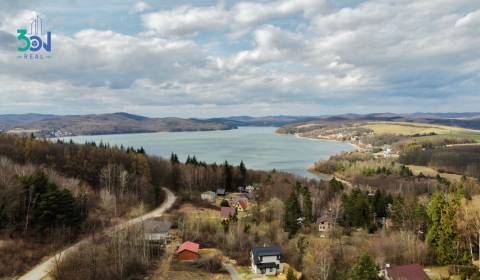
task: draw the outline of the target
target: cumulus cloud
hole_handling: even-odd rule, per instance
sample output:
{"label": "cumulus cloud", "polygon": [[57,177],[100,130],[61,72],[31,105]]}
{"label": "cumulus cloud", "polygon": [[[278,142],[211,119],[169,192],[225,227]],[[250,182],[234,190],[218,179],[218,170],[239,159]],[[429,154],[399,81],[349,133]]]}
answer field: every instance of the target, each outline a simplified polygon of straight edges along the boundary
{"label": "cumulus cloud", "polygon": [[222,6],[218,5],[219,6],[203,7],[181,6],[172,10],[166,10],[147,14],[141,17],[146,28],[153,30],[162,35],[170,35],[179,36],[192,35],[202,31],[217,30],[223,27],[227,22],[227,15]]}
{"label": "cumulus cloud", "polygon": [[[0,14],[0,93],[2,100],[0,112],[45,110],[58,113],[67,108],[76,112],[131,111],[137,113],[203,116],[241,111],[247,114],[310,114],[376,111],[459,111],[478,110],[480,79],[480,3],[464,0],[421,1],[411,0],[370,0],[354,7],[336,8],[327,0],[275,0],[258,2],[241,1],[231,5],[218,4],[203,6],[186,5],[147,11],[148,7],[139,8],[137,17],[146,29],[136,34],[107,29],[81,29],[69,34],[53,33],[54,52],[50,61],[28,62],[16,59],[15,29],[38,12],[23,9],[7,14]],[[187,110],[171,110],[182,107]]]}
{"label": "cumulus cloud", "polygon": [[143,1],[137,1],[132,7],[129,12],[130,12],[130,14],[142,13],[151,9],[151,6],[147,3]]}

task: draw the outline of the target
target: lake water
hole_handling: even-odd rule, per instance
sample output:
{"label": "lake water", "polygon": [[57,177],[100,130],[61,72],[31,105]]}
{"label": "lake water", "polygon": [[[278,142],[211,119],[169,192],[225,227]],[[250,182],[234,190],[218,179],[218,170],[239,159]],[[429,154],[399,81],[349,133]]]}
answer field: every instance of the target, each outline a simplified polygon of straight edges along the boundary
{"label": "lake water", "polygon": [[319,178],[305,170],[316,161],[326,159],[342,151],[350,151],[355,148],[348,143],[300,138],[290,135],[280,135],[275,133],[276,127],[241,127],[235,130],[194,132],[169,132],[109,135],[65,137],[66,142],[71,139],[78,144],[87,141],[103,142],[115,145],[131,146],[137,148],[143,147],[147,153],[169,158],[172,152],[176,153],[183,162],[188,155],[195,156],[201,161],[222,163],[226,160],[232,164],[239,164],[242,159],[247,167],[252,169],[269,170],[275,169],[289,172],[309,178]]}

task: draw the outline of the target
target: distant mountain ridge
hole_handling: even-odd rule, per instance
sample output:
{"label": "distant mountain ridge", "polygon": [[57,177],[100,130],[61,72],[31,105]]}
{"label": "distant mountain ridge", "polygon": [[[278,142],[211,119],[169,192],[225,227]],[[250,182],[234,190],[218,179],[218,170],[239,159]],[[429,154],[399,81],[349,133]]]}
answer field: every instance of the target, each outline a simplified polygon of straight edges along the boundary
{"label": "distant mountain ridge", "polygon": [[254,117],[248,116],[237,116],[202,119],[196,118],[185,119],[172,117],[154,118],[122,112],[117,113],[78,115],[27,114],[8,114],[0,115],[0,131],[23,134],[33,133],[38,136],[49,137],[54,137],[74,135],[87,135],[158,132],[165,131],[199,131],[235,129],[240,126],[275,126],[279,127],[303,123],[330,122],[359,121],[393,121],[416,122],[447,125],[475,129],[480,129],[480,113],[475,112],[463,113],[412,113],[406,114],[386,113],[354,114],[311,116],[289,116],[285,115]]}
{"label": "distant mountain ridge", "polygon": [[76,135],[91,135],[108,134],[131,133],[140,133],[170,131],[198,131],[235,129],[235,126],[230,125],[219,122],[203,121],[191,119],[173,118],[152,118],[120,112],[121,113],[80,115],[64,115],[66,116],[54,115],[28,114],[22,115],[0,115],[0,129],[9,133],[28,134],[33,133],[38,136],[49,137],[54,137]]}

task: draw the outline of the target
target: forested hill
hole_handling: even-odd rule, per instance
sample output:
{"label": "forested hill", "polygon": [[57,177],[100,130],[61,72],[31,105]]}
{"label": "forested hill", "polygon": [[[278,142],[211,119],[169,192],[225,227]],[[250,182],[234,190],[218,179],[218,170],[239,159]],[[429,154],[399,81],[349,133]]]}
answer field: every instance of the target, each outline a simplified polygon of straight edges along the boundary
{"label": "forested hill", "polygon": [[0,131],[4,131],[21,134],[28,134],[33,133],[38,136],[48,137],[72,135],[88,135],[107,134],[130,133],[155,132],[168,131],[197,131],[234,129],[236,126],[216,121],[175,118],[152,118],[124,113],[114,113],[110,114],[74,115],[67,115],[63,116],[57,115],[28,114],[12,115],[0,115]]}

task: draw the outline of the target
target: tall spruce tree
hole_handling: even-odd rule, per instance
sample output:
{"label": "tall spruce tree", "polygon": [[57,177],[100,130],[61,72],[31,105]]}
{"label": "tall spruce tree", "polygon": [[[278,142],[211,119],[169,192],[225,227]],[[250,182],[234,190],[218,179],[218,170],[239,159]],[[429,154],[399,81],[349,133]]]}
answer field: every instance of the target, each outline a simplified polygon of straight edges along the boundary
{"label": "tall spruce tree", "polygon": [[225,161],[223,167],[223,176],[226,190],[228,191],[232,191],[233,189],[233,167],[227,162],[229,161]]}
{"label": "tall spruce tree", "polygon": [[313,222],[313,216],[312,211],[313,206],[311,196],[311,194],[308,188],[308,187],[305,186],[303,189],[303,215],[306,221],[310,223]]}
{"label": "tall spruce tree", "polygon": [[348,280],[379,280],[382,279],[378,276],[379,270],[378,266],[375,263],[372,257],[366,254],[360,256],[350,272],[348,276]]}
{"label": "tall spruce tree", "polygon": [[451,194],[446,194],[442,192],[436,192],[433,195],[427,209],[427,213],[431,220],[431,225],[426,238],[427,244],[433,249],[438,264],[444,265],[458,262],[457,250],[460,242],[455,219],[456,213],[459,203],[457,195]]}
{"label": "tall spruce tree", "polygon": [[289,233],[290,237],[296,234],[296,233],[300,227],[298,220],[302,215],[302,214],[296,191],[292,191],[289,196],[285,204],[284,219],[284,230]]}
{"label": "tall spruce tree", "polygon": [[240,184],[241,186],[245,186],[246,185],[247,177],[247,170],[243,161],[241,161],[239,166],[240,174]]}

